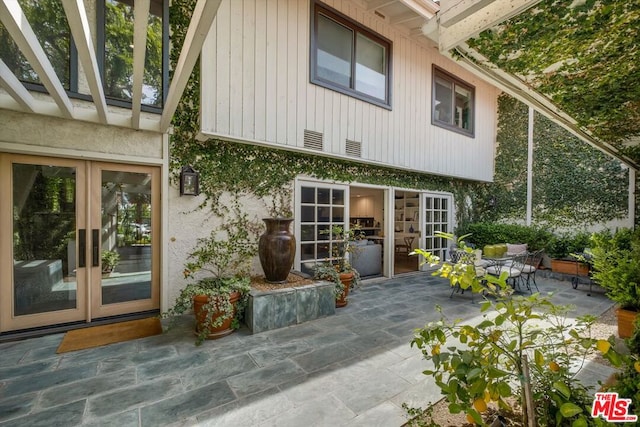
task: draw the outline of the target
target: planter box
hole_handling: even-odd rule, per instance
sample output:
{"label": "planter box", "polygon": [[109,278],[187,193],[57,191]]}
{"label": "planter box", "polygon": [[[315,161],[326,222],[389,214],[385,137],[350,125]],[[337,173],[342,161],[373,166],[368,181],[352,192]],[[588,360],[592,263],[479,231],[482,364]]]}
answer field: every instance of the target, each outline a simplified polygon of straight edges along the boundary
{"label": "planter box", "polygon": [[246,318],[246,323],[253,334],[289,326],[335,314],[335,286],[332,282],[320,281],[309,285],[292,288],[287,288],[265,291],[251,290],[245,314]]}
{"label": "planter box", "polygon": [[589,268],[587,264],[572,260],[551,259],[551,268],[554,273],[559,273],[572,275],[585,276],[589,276]]}

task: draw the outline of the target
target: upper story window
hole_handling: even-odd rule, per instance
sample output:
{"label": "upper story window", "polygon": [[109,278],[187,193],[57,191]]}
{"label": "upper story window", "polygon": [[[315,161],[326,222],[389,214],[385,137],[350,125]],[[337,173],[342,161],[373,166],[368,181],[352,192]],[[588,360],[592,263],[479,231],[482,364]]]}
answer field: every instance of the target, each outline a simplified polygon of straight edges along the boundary
{"label": "upper story window", "polygon": [[[96,16],[98,61],[108,103],[130,109],[132,99],[133,79],[133,54],[134,0],[97,0],[96,6],[97,12]],[[87,90],[78,74],[78,55],[74,45],[64,9],[61,0],[17,0],[23,12],[54,69],[58,78],[71,97],[90,100]],[[146,111],[159,112],[162,108],[168,86],[169,48],[168,0],[151,0],[148,21],[142,95],[142,109]],[[0,58],[14,74],[28,89],[45,92],[46,90],[40,79],[5,28],[0,22]]]}
{"label": "upper story window", "polygon": [[[58,0],[18,0],[19,5],[53,67],[63,87],[68,90],[72,90],[71,63],[75,56],[72,52],[71,34],[62,3]],[[42,82],[7,31],[0,23],[0,57],[19,80],[27,84],[30,89],[43,90]]]}
{"label": "upper story window", "polygon": [[475,110],[474,106],[475,88],[434,66],[433,71],[432,124],[471,136],[474,136],[474,120]]}
{"label": "upper story window", "polygon": [[[133,56],[134,0],[99,0],[97,6],[99,58],[105,92],[112,104],[126,106],[132,101],[133,77]],[[161,108],[165,97],[168,77],[168,2],[161,0],[151,0],[147,28],[146,48],[142,96],[142,104],[151,107]]]}
{"label": "upper story window", "polygon": [[390,80],[391,68],[391,42],[381,36],[370,31],[342,14],[319,3],[314,1],[312,11],[311,52],[310,64],[311,82],[318,85],[388,108],[391,104]]}

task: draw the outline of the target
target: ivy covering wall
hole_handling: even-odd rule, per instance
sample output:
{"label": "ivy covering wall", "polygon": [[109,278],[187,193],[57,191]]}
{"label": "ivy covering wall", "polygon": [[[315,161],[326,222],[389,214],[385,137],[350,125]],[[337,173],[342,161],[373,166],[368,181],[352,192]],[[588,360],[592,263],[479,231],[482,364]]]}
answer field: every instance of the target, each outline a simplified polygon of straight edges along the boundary
{"label": "ivy covering wall", "polygon": [[521,77],[529,86],[546,95],[557,105],[576,119],[579,125],[601,140],[615,145],[636,161],[640,161],[640,145],[630,149],[623,142],[640,134],[640,51],[637,46],[640,35],[640,2],[615,0],[543,0],[535,6],[468,41],[469,45],[479,51],[492,63],[501,69]]}
{"label": "ivy covering wall", "polygon": [[[205,204],[215,209],[216,205],[222,194],[227,193],[264,198],[293,190],[290,184],[300,173],[320,179],[350,183],[354,182],[387,186],[392,186],[422,190],[444,191],[453,193],[457,204],[458,221],[468,221],[474,214],[465,201],[482,192],[485,184],[420,173],[370,165],[363,163],[264,147],[215,139],[199,142],[196,137],[200,128],[198,109],[200,101],[200,69],[197,64],[173,119],[174,131],[171,137],[170,160],[174,182],[182,165],[192,165],[201,175],[200,189],[205,198]],[[172,2],[170,13],[172,37],[171,61],[175,65],[196,0],[178,0]]]}
{"label": "ivy covering wall", "polygon": [[[201,191],[205,196],[204,204],[214,208],[223,193],[263,198],[293,191],[290,182],[299,174],[348,183],[355,182],[416,189],[446,191],[455,194],[457,221],[460,225],[476,221],[524,221],[526,201],[527,128],[528,113],[526,106],[505,95],[499,98],[499,121],[495,184],[487,184],[369,165],[362,163],[214,139],[200,141],[195,138],[199,131],[200,69],[197,64],[173,119],[174,131],[171,137],[170,163],[175,181],[182,165],[191,165],[201,173]],[[616,162],[578,140],[557,126],[538,115],[536,119],[535,190],[535,221],[555,226],[589,224],[626,215],[626,171]],[[170,9],[172,38],[171,60],[175,65],[196,0],[174,0]],[[496,205],[491,207],[491,196],[495,197]]]}
{"label": "ivy covering wall", "polygon": [[[549,225],[553,227],[578,227],[623,218],[627,215],[628,169],[616,160],[585,143],[537,112],[534,117],[533,198],[533,222],[538,225]],[[493,218],[505,221],[510,220],[522,221],[526,218],[528,119],[528,106],[503,93],[499,98],[498,107],[499,111],[495,181],[492,187],[497,203]]]}

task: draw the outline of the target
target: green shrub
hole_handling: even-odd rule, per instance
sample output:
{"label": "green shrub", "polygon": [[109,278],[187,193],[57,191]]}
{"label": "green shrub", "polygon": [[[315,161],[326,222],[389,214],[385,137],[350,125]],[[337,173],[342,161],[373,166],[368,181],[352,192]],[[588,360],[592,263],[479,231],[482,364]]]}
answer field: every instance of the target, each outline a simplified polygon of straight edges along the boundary
{"label": "green shrub", "polygon": [[472,234],[466,240],[474,245],[478,248],[483,248],[484,246],[499,243],[510,243],[517,244],[526,243],[529,250],[533,250],[546,249],[549,241],[553,238],[553,234],[544,229],[536,227],[513,224],[489,223],[481,222],[468,224],[463,227],[459,227],[456,231],[458,235]]}
{"label": "green shrub", "polygon": [[562,259],[565,258],[569,258],[571,253],[576,253],[583,252],[586,248],[590,248],[591,245],[590,240],[590,233],[584,232],[579,232],[577,233],[566,233],[552,237],[548,244],[548,246],[544,251],[552,258]]}
{"label": "green shrub", "polygon": [[607,232],[593,233],[591,240],[592,261],[594,270],[593,277],[596,282],[606,289],[608,297],[625,309],[636,311],[640,311],[640,230],[632,231],[628,229],[621,229],[612,235]]}

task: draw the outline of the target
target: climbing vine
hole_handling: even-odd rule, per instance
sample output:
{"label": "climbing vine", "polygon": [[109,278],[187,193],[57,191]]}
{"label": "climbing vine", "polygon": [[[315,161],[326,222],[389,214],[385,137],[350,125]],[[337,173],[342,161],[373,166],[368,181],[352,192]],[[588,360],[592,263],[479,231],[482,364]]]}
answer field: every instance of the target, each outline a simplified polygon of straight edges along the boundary
{"label": "climbing vine", "polygon": [[[499,123],[495,183],[488,184],[370,165],[362,163],[215,139],[199,140],[200,68],[196,66],[173,119],[174,130],[171,137],[170,160],[174,181],[182,165],[191,164],[201,173],[201,191],[205,197],[203,205],[215,207],[222,194],[244,195],[259,198],[291,194],[291,182],[300,174],[348,183],[355,182],[416,189],[453,192],[456,202],[457,223],[461,225],[476,221],[524,221],[526,204],[527,108],[505,94],[499,98]],[[626,171],[616,162],[576,139],[554,124],[538,115],[535,128],[536,148],[534,163],[535,176],[534,213],[536,222],[555,226],[589,224],[626,215]],[[174,47],[171,51],[172,63],[176,62],[196,0],[175,0],[171,6],[171,25]]]}
{"label": "climbing vine", "polygon": [[[465,202],[481,191],[485,184],[384,167],[370,165],[362,163],[277,149],[213,139],[202,141],[196,138],[199,131],[200,71],[196,65],[173,119],[174,130],[171,139],[170,152],[171,156],[170,163],[173,173],[173,180],[177,178],[181,166],[188,164],[200,172],[200,189],[205,198],[204,204],[216,210],[217,202],[223,194],[247,195],[262,198],[292,191],[290,184],[296,176],[302,174],[321,179],[350,183],[354,182],[426,190],[453,192],[457,204],[458,221],[466,221],[475,214]],[[176,63],[195,2],[194,0],[178,0],[172,2],[170,11],[173,47],[171,54],[172,64]]]}
{"label": "climbing vine", "polygon": [[602,140],[617,145],[633,159],[640,162],[640,149],[629,150],[622,145],[624,141],[640,134],[640,50],[637,43],[640,37],[640,1],[602,0],[544,0],[534,7],[469,41],[469,45],[481,53],[499,68],[519,76],[529,85],[547,96],[575,119],[583,127]]}
{"label": "climbing vine", "polygon": [[[627,215],[628,171],[621,163],[586,144],[543,116],[536,113],[534,120],[533,197],[533,219],[536,224],[556,227],[585,225],[621,218]],[[496,159],[495,183],[492,187],[497,200],[495,216],[504,219],[523,220],[526,214],[528,106],[503,93],[499,99],[498,149]]]}

